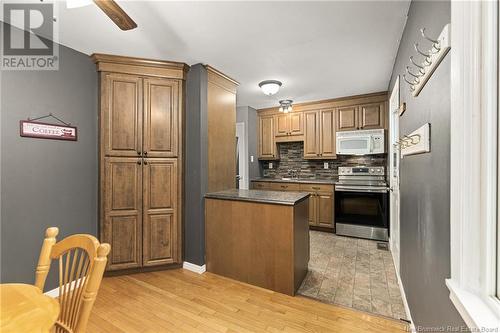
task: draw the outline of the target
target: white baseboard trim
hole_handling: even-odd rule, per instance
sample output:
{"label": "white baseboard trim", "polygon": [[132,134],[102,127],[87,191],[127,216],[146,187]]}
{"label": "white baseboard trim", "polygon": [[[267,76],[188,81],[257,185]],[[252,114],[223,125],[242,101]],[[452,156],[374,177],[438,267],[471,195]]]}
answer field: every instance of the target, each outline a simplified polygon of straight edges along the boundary
{"label": "white baseboard trim", "polygon": [[56,298],[59,297],[59,288],[55,288],[55,289],[50,290],[44,293],[46,295],[52,298]]}
{"label": "white baseboard trim", "polygon": [[[399,272],[396,269],[396,276],[398,281],[398,285],[399,285],[401,295],[407,318],[410,322],[410,332],[417,332],[416,329],[415,325],[413,321],[409,307],[403,285]],[[393,264],[395,268],[396,267],[394,259],[394,257],[391,250],[391,256],[393,260]]]}
{"label": "white baseboard trim", "polygon": [[[59,287],[55,288],[44,293],[46,295],[50,297],[55,298],[59,297]],[[69,291],[73,290],[76,283],[78,286],[82,286],[81,285],[79,281],[81,280],[79,278],[78,280],[72,281],[69,287]],[[85,276],[84,278],[81,279],[85,279]]]}
{"label": "white baseboard trim", "polygon": [[195,264],[184,261],[183,264],[183,268],[190,271],[200,274],[203,274],[205,271],[206,273],[206,265],[204,265],[200,266]]}

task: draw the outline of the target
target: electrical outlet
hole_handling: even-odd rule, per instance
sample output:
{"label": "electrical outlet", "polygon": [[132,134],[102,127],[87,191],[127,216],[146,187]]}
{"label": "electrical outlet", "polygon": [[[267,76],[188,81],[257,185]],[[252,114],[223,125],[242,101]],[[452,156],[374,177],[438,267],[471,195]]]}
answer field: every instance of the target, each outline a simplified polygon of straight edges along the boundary
{"label": "electrical outlet", "polygon": [[273,162],[269,162],[269,169],[273,169]]}
{"label": "electrical outlet", "polygon": [[324,169],[329,169],[329,163],[328,162],[324,162]]}
{"label": "electrical outlet", "polygon": [[250,157],[250,162],[253,163],[254,161],[254,157],[252,154]]}

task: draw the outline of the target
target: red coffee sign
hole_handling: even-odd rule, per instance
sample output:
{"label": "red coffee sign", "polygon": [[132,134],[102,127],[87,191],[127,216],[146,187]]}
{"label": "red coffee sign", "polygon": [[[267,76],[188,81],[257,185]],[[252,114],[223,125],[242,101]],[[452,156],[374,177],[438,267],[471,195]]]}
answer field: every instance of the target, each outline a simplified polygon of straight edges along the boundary
{"label": "red coffee sign", "polygon": [[23,137],[41,138],[46,139],[64,140],[77,141],[77,128],[72,126],[63,126],[45,123],[30,121],[20,120],[20,135]]}

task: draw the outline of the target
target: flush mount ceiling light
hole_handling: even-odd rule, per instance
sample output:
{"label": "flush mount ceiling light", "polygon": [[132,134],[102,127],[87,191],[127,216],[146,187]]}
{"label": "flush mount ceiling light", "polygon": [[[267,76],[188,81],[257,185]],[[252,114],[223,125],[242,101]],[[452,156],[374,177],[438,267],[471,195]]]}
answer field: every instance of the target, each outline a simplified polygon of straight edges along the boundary
{"label": "flush mount ceiling light", "polygon": [[292,111],[292,105],[293,101],[291,100],[280,100],[279,103],[280,103],[279,112],[281,112],[288,113]]}
{"label": "flush mount ceiling light", "polygon": [[265,94],[269,96],[276,94],[279,90],[282,84],[280,81],[274,80],[266,80],[259,83],[259,86],[263,92]]}

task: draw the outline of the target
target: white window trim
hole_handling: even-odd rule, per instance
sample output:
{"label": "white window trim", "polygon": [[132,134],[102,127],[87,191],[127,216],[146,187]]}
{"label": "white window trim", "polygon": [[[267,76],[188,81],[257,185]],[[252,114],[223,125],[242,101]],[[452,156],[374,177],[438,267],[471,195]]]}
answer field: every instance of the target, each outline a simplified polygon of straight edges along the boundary
{"label": "white window trim", "polygon": [[496,267],[497,179],[497,120],[498,108],[497,104],[498,46],[498,1],[467,1],[453,0],[451,4],[452,43],[451,62],[451,203],[450,207],[451,233],[451,278],[447,280],[446,284],[450,290],[450,298],[468,326],[472,328],[500,328],[500,302],[496,296]]}

